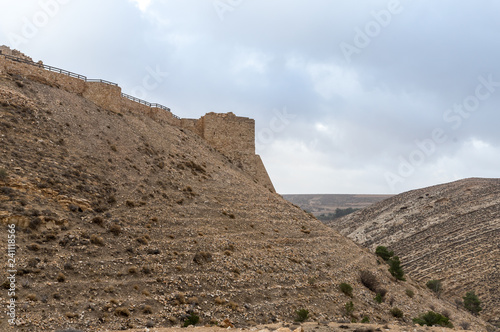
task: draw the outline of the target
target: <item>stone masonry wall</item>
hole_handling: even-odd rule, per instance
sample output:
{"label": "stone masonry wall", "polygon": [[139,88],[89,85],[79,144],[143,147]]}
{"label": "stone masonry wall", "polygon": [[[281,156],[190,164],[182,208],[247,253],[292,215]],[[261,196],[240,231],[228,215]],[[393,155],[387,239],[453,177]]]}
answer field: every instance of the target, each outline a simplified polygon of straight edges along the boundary
{"label": "stone masonry wall", "polygon": [[[49,71],[40,66],[12,61],[0,55],[0,74],[19,75],[40,83],[65,90],[71,93],[80,95],[101,107],[116,113],[120,113],[126,110],[133,113],[148,116],[162,123],[167,123],[171,125],[190,130],[203,138],[213,147],[225,155],[257,182],[274,192],[274,187],[262,162],[261,158],[255,154],[255,120],[244,117],[239,117],[232,113],[221,114],[212,112],[207,114],[199,119],[179,119],[170,112],[159,108],[153,108],[122,97],[122,92],[119,86],[98,82],[90,82],[63,74]],[[18,51],[10,49],[4,46],[0,46],[0,50],[4,54],[12,55],[30,61],[31,59]]]}
{"label": "stone masonry wall", "polygon": [[240,168],[253,178],[258,183],[275,192],[274,187],[260,157],[255,154],[255,120],[244,117],[239,117],[230,112],[225,114],[211,112],[202,117],[198,120],[190,119],[182,119],[181,124],[183,128],[190,130],[204,138],[208,143],[220,152],[229,157],[236,166]]}
{"label": "stone masonry wall", "polygon": [[83,97],[91,101],[105,109],[109,110],[116,113],[120,113],[122,108],[122,103],[118,102],[122,100],[121,88],[117,86],[110,85],[105,83],[97,82],[87,82],[84,90]]}
{"label": "stone masonry wall", "polygon": [[19,75],[40,83],[63,89],[69,92],[82,95],[85,90],[87,82],[80,79],[45,70],[43,67],[39,67],[23,63],[15,62],[8,60],[1,56],[0,57],[0,73],[5,73],[15,75]]}
{"label": "stone masonry wall", "polygon": [[202,137],[219,151],[229,156],[236,155],[255,155],[255,120],[243,117],[238,117],[232,113],[222,114],[212,113],[208,113],[200,119],[203,136]]}

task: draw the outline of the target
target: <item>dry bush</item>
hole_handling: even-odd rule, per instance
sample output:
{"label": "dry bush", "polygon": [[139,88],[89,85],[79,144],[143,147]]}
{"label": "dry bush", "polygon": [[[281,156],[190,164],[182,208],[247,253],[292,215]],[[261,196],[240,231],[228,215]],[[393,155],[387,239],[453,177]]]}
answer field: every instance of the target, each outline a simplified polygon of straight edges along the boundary
{"label": "dry bush", "polygon": [[174,306],[175,305],[187,304],[186,299],[183,293],[179,293],[175,295],[173,302]]}
{"label": "dry bush", "polygon": [[462,322],[459,324],[462,329],[465,330],[469,330],[470,328],[470,323],[468,322],[464,322],[466,321]]}
{"label": "dry bush", "polygon": [[34,251],[38,251],[40,250],[40,246],[36,243],[33,243],[27,246],[28,251],[29,250]]}
{"label": "dry bush", "polygon": [[117,316],[124,317],[128,317],[130,316],[130,312],[127,308],[123,307],[118,307],[117,309],[116,307],[115,314]]}
{"label": "dry bush", "polygon": [[92,223],[93,223],[102,227],[104,223],[104,219],[102,217],[98,216],[97,216],[92,219]]}
{"label": "dry bush", "polygon": [[73,312],[66,312],[65,315],[67,318],[72,319],[78,317],[78,314],[77,314]]}
{"label": "dry bush", "polygon": [[121,226],[116,223],[114,223],[109,227],[108,231],[117,236],[122,232],[122,230]]}
{"label": "dry bush", "polygon": [[147,266],[143,266],[142,269],[142,273],[146,274],[150,274],[154,271],[153,270],[151,267]]}
{"label": "dry bush", "polygon": [[200,265],[207,262],[211,262],[212,260],[212,254],[207,252],[202,252],[204,251],[196,253],[193,259],[194,262]]}
{"label": "dry bush", "polygon": [[393,317],[397,318],[401,318],[403,317],[403,313],[399,308],[395,307],[390,310],[390,311]]}
{"label": "dry bush", "polygon": [[374,292],[377,292],[378,288],[378,281],[375,275],[371,272],[366,270],[362,270],[360,273],[360,280],[362,284],[370,290]]}
{"label": "dry bush", "polygon": [[0,181],[1,181],[5,182],[8,178],[8,174],[6,170],[2,168],[0,168]]}
{"label": "dry bush", "polygon": [[90,237],[90,242],[93,244],[100,246],[104,246],[105,244],[104,240],[103,238],[96,235],[97,234],[92,234]]}
{"label": "dry bush", "polygon": [[192,304],[198,304],[199,300],[196,296],[191,296],[193,297],[189,297],[187,300],[187,303]]}
{"label": "dry bush", "polygon": [[32,293],[27,295],[27,299],[34,302],[38,301],[38,296],[35,294]]}
{"label": "dry bush", "polygon": [[60,282],[64,282],[66,280],[66,276],[61,272],[59,272],[56,278],[57,281]]}
{"label": "dry bush", "polygon": [[136,241],[141,244],[146,245],[148,244],[148,238],[145,236],[140,237],[136,238]]}

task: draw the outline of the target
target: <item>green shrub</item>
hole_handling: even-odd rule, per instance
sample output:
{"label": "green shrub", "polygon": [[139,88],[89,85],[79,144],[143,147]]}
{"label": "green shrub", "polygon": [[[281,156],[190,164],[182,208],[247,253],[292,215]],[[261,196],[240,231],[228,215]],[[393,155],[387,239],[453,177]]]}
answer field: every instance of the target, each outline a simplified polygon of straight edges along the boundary
{"label": "green shrub", "polygon": [[306,309],[301,309],[294,312],[296,313],[296,317],[295,321],[299,322],[303,322],[307,319],[309,315],[309,311]]}
{"label": "green shrub", "polygon": [[406,295],[411,298],[413,298],[415,294],[414,294],[413,290],[409,289],[406,289]]}
{"label": "green shrub", "polygon": [[406,280],[404,277],[404,272],[401,267],[400,264],[401,264],[398,256],[394,256],[394,252],[393,251],[389,251],[386,247],[382,246],[378,246],[375,251],[376,255],[380,256],[383,259],[389,264],[389,271],[396,279],[404,281]]}
{"label": "green shrub", "polygon": [[395,307],[391,309],[390,312],[391,313],[393,317],[400,318],[404,317],[403,316],[403,313],[399,308]]}
{"label": "green shrub", "polygon": [[354,305],[352,301],[349,302],[344,305],[345,311],[348,316],[349,316],[350,314],[351,316],[354,311]]}
{"label": "green shrub", "polygon": [[440,280],[429,280],[426,284],[427,287],[431,290],[438,295],[441,293],[442,289],[442,285]]}
{"label": "green shrub", "polygon": [[379,293],[377,293],[374,299],[378,304],[379,302],[379,304],[383,302],[383,298],[381,294]]}
{"label": "green shrub", "polygon": [[463,297],[464,303],[464,307],[472,313],[474,314],[478,314],[482,310],[481,306],[481,302],[477,296],[474,291],[472,291],[466,293],[465,297]]}
{"label": "green shrub", "polygon": [[362,320],[361,319],[361,323],[370,323],[370,320],[368,316],[364,316]]}
{"label": "green shrub", "polygon": [[415,323],[424,326],[424,325],[431,326],[437,325],[438,326],[453,328],[453,324],[448,320],[450,319],[438,313],[432,312],[434,311],[430,311],[426,313],[417,318],[414,318],[413,321]]}
{"label": "green shrub", "polygon": [[389,271],[396,279],[404,281],[406,280],[404,277],[404,272],[401,267],[400,265],[400,261],[398,256],[395,256],[388,260],[389,267],[390,265]]}
{"label": "green shrub", "polygon": [[199,316],[198,316],[193,313],[191,313],[186,319],[184,322],[184,327],[187,327],[191,325],[196,325],[199,321],[200,320]]}
{"label": "green shrub", "polygon": [[378,288],[376,293],[380,295],[383,298],[381,299],[385,299],[386,293],[387,295],[387,290],[384,288]]}
{"label": "green shrub", "polygon": [[340,290],[346,295],[351,297],[353,296],[352,293],[353,289],[351,285],[346,283],[341,283],[339,286]]}
{"label": "green shrub", "polygon": [[385,246],[378,246],[375,251],[376,255],[380,256],[380,257],[386,261],[388,261],[393,255],[394,257],[394,253],[393,251],[389,251]]}

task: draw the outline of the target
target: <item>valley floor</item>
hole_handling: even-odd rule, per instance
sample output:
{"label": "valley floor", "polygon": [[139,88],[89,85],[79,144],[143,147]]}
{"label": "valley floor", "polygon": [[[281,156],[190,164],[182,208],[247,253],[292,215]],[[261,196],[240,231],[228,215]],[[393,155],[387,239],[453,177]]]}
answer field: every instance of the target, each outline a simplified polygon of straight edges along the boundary
{"label": "valley floor", "polygon": [[[288,325],[286,324],[261,325],[248,328],[240,328],[230,329],[231,331],[240,332],[244,331],[261,332],[338,332],[342,331],[349,332],[372,332],[376,331],[403,332],[416,332],[433,331],[437,332],[456,331],[452,329],[440,327],[417,326],[401,326],[389,324],[385,325],[373,324],[363,324],[321,323],[312,322],[299,325],[297,323]],[[176,328],[164,328],[140,329],[128,330],[128,332],[218,332],[227,331],[227,328],[215,327],[196,327],[182,328],[178,327]],[[105,331],[108,332],[119,332],[117,331]]]}

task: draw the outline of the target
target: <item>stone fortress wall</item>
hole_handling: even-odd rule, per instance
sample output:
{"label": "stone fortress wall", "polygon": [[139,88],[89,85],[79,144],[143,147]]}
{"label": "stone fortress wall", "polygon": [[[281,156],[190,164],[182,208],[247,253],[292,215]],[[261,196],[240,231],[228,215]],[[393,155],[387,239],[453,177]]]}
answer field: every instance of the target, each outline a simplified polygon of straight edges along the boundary
{"label": "stone fortress wall", "polygon": [[213,147],[228,157],[240,168],[250,175],[253,179],[273,192],[276,192],[259,154],[258,156],[255,152],[255,120],[244,117],[239,117],[232,113],[221,114],[210,112],[198,119],[181,119],[181,126],[196,133],[207,141]]}
{"label": "stone fortress wall", "polygon": [[34,63],[31,58],[16,50],[12,50],[5,46],[0,46],[0,54],[8,56],[12,56],[27,62],[14,61],[6,57],[0,55],[0,74],[8,73],[22,76],[35,81],[80,95],[101,107],[116,113],[120,113],[127,110],[133,113],[146,115],[158,121],[189,130],[204,138],[210,145],[230,159],[233,163],[244,171],[256,182],[275,192],[272,182],[259,155],[255,154],[255,120],[237,116],[232,113],[223,114],[210,112],[199,119],[182,119],[176,116],[167,108],[161,105],[153,104],[138,100],[131,100],[129,96],[122,94],[121,88],[116,84],[101,80],[89,80],[84,76],[58,69],[53,67],[45,66],[42,62]]}

